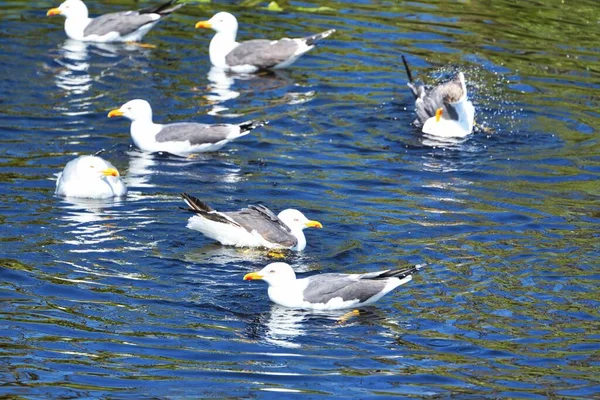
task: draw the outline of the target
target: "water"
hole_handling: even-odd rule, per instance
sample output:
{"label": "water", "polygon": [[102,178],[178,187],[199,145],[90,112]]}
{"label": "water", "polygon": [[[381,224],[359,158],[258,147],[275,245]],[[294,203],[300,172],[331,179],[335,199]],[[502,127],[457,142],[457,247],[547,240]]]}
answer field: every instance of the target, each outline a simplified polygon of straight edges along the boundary
{"label": "water", "polygon": [[[452,396],[467,398],[595,397],[599,395],[598,235],[600,158],[598,154],[599,10],[595,1],[541,3],[502,1],[492,2],[372,2],[300,3],[282,13],[223,4],[190,4],[155,28],[144,41],[157,47],[87,46],[65,40],[61,18],[46,19],[49,2],[1,1],[0,164],[2,343],[0,370],[0,394],[27,397],[282,397],[297,391],[309,399],[332,394],[345,398]],[[269,303],[263,282],[242,282],[243,275],[272,261],[264,251],[224,248],[185,228],[188,215],[180,210],[182,190],[196,195],[218,209],[229,210],[260,202],[277,211],[294,206],[325,225],[323,230],[307,230],[307,250],[285,258],[300,272],[360,272],[418,263],[429,264],[414,280],[342,324],[334,314],[316,314],[284,309]],[[226,77],[210,71],[207,50],[212,33],[193,29],[194,23],[224,9],[240,18],[240,38],[299,36],[335,27],[338,32],[286,72],[252,77]],[[249,119],[269,119],[271,123],[215,153],[189,159],[140,153],[130,146],[128,120],[105,118],[108,111],[137,96],[152,102],[156,121],[240,122]],[[412,104],[399,55],[406,54],[418,77],[433,82],[459,66],[466,72],[479,123],[490,129],[459,144],[435,143],[411,128]],[[54,196],[54,176],[72,157],[101,150],[123,173],[131,195],[120,201],[72,202]],[[136,2],[88,2],[92,12],[135,8]]]}

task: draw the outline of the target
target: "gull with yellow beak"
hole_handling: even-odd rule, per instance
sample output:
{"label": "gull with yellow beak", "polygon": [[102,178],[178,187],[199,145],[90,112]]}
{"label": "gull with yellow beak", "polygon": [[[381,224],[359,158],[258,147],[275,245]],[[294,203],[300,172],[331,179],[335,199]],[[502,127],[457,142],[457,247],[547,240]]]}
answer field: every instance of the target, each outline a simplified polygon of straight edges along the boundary
{"label": "gull with yellow beak", "polygon": [[141,40],[159,20],[183,6],[183,4],[174,4],[179,0],[172,0],[161,5],[144,8],[136,11],[129,11],[110,13],[89,19],[87,6],[80,0],[66,0],[59,7],[50,9],[46,16],[62,15],[66,17],[64,28],[68,37],[75,40],[106,43],[111,42],[133,42]]}
{"label": "gull with yellow beak", "polygon": [[317,42],[335,33],[335,28],[320,33],[302,38],[284,38],[277,40],[258,39],[241,42],[236,41],[238,26],[237,19],[232,14],[225,12],[219,12],[209,20],[198,22],[194,27],[212,29],[216,32],[209,46],[209,52],[210,60],[213,66],[238,73],[252,73],[260,70],[285,68],[291,65],[301,56],[312,49]]}
{"label": "gull with yellow beak", "polygon": [[409,81],[408,85],[414,95],[417,118],[414,122],[416,126],[421,127],[423,133],[440,138],[463,138],[472,133],[474,125],[474,116],[475,110],[473,104],[468,100],[464,74],[460,71],[450,80],[429,89],[424,85],[415,83],[406,59],[403,55],[402,58]]}
{"label": "gull with yellow beak", "polygon": [[154,124],[152,109],[147,100],[135,99],[124,104],[118,109],[111,110],[108,114],[109,118],[121,116],[125,117],[132,121],[130,128],[130,134],[135,145],[144,152],[165,152],[180,156],[188,156],[193,153],[217,151],[231,141],[248,134],[254,129],[267,124],[269,121],[255,121],[251,120],[237,124],[208,124],[189,122],[183,122],[167,124]]}
{"label": "gull with yellow beak", "polygon": [[109,162],[97,156],[85,155],[68,162],[61,173],[57,174],[58,178],[56,182],[56,194],[62,196],[84,198],[95,198],[99,199],[126,196],[127,189],[121,180],[118,170]]}
{"label": "gull with yellow beak", "polygon": [[220,212],[213,209],[207,204],[197,198],[185,193],[180,194],[189,207],[189,211],[196,214],[189,219],[187,227],[200,232],[206,236],[219,242],[224,245],[230,245],[238,247],[263,247],[271,249],[289,249],[301,251],[306,247],[306,239],[303,232],[304,228],[322,228],[322,223],[309,220],[299,211],[294,209],[287,209],[276,215],[264,205],[251,205],[238,211]]}
{"label": "gull with yellow beak", "polygon": [[412,275],[424,266],[418,265],[403,269],[381,271],[359,274],[351,274],[329,273],[315,275],[297,280],[295,273],[290,265],[280,262],[276,262],[268,265],[259,271],[246,274],[243,280],[264,280],[268,285],[268,295],[271,301],[281,306],[300,309],[323,310],[336,310],[360,307],[372,304],[380,299],[395,288],[412,280]]}

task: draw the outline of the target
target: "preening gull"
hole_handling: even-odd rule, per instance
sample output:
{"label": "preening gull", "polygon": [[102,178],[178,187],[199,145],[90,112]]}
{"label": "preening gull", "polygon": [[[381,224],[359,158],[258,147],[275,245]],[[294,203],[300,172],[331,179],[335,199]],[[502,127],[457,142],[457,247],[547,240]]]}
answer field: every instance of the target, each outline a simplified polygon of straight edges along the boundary
{"label": "preening gull", "polygon": [[58,178],[56,182],[56,194],[61,196],[85,198],[96,198],[100,199],[125,196],[127,193],[127,189],[121,180],[118,170],[109,162],[97,156],[88,155],[84,155],[68,162],[65,166],[62,172],[58,174]]}
{"label": "preening gull", "polygon": [[243,280],[264,280],[268,285],[268,296],[273,302],[282,306],[293,308],[321,310],[333,310],[353,308],[372,304],[397,287],[410,281],[413,273],[423,267],[419,265],[403,269],[382,271],[360,274],[350,274],[328,273],[297,279],[295,273],[290,265],[280,262],[276,262],[268,265],[259,271],[246,274]]}
{"label": "preening gull", "polygon": [[140,149],[147,152],[166,152],[181,156],[186,156],[192,153],[217,151],[231,141],[247,134],[252,130],[268,123],[268,121],[248,121],[238,124],[213,124],[191,123],[155,124],[152,120],[152,108],[146,100],[136,99],[126,103],[119,108],[109,112],[108,117],[124,116],[132,121],[130,131],[133,142]]}
{"label": "preening gull", "polygon": [[46,16],[62,15],[66,17],[64,28],[68,37],[76,40],[96,42],[122,42],[139,41],[161,19],[183,6],[183,4],[174,4],[179,0],[172,0],[161,5],[144,8],[136,11],[129,11],[110,13],[93,18],[88,18],[88,9],[82,0],[66,0],[59,7],[50,9]]}
{"label": "preening gull", "polygon": [[428,90],[424,85],[415,83],[406,59],[402,56],[403,61],[409,81],[408,85],[414,95],[417,117],[414,123],[422,128],[423,133],[437,137],[456,138],[464,138],[472,132],[474,124],[474,106],[467,98],[467,91],[464,74],[460,71],[449,81],[436,86]]}
{"label": "preening gull", "polygon": [[196,24],[195,28],[212,28],[216,33],[210,43],[209,50],[210,59],[213,66],[239,73],[252,73],[259,70],[285,68],[291,65],[301,56],[313,48],[317,42],[331,35],[336,29],[328,30],[321,33],[301,38],[283,38],[279,40],[271,40],[259,39],[242,42],[236,42],[238,23],[236,17],[226,12],[219,12],[207,21],[201,21]]}
{"label": "preening gull", "polygon": [[276,215],[264,205],[251,205],[238,211],[226,212],[218,212],[202,201],[186,193],[180,194],[195,215],[189,219],[187,227],[191,229],[199,231],[209,238],[219,241],[222,245],[232,245],[238,247],[263,247],[271,249],[291,249],[301,251],[306,247],[306,239],[302,230],[308,227],[322,228],[322,223],[309,220],[299,211],[294,209],[287,209]]}

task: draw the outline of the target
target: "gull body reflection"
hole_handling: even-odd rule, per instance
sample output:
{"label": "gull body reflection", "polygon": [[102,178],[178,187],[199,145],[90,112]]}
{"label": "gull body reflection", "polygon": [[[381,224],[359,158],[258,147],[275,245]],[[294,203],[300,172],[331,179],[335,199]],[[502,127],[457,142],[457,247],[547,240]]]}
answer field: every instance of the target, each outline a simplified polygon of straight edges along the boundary
{"label": "gull body reflection", "polygon": [[125,199],[88,199],[67,197],[62,199],[59,206],[64,211],[59,218],[61,222],[60,226],[67,231],[68,237],[63,243],[72,246],[69,252],[80,253],[102,253],[127,250],[140,251],[152,250],[154,243],[135,241],[131,237],[127,238],[123,232],[134,230],[148,224],[156,222],[138,210],[125,209]]}
{"label": "gull body reflection", "polygon": [[[91,43],[68,39],[58,48],[58,56],[54,58],[54,62],[60,66],[55,74],[55,83],[57,87],[67,92],[68,95],[77,97],[78,107],[87,108],[96,99],[88,98],[79,98],[79,96],[84,95],[92,88],[94,81],[109,73],[121,63],[123,55],[129,55],[133,52],[143,56],[143,60],[147,60],[150,50],[134,44]],[[92,60],[92,56],[98,56],[108,60]],[[91,73],[92,66],[97,73]],[[131,61],[131,57],[126,60]]]}
{"label": "gull body reflection", "polygon": [[154,172],[154,168],[157,163],[154,158],[154,154],[134,150],[127,152],[129,156],[128,170],[127,175],[122,178],[127,187],[133,187],[144,188],[155,187],[156,185],[151,182],[151,177]]}
{"label": "gull body reflection", "polygon": [[116,199],[90,199],[69,197],[62,199],[60,206],[64,211],[64,214],[59,218],[66,223],[66,227],[71,237],[63,242],[77,247],[73,252],[84,252],[103,251],[96,246],[117,239],[118,233],[122,229],[114,221],[121,213],[118,209],[122,203],[122,200]]}
{"label": "gull body reflection", "polygon": [[271,344],[286,348],[301,348],[302,337],[307,337],[304,342],[311,343],[319,340],[319,331],[329,331],[357,324],[364,325],[381,325],[390,328],[399,324],[396,320],[389,318],[384,311],[372,306],[363,307],[356,310],[333,310],[325,311],[292,309],[273,304],[264,323],[264,329],[259,330],[264,332],[264,340]]}
{"label": "gull body reflection", "polygon": [[162,179],[175,176],[182,177],[197,182],[213,182],[236,183],[243,179],[242,171],[240,167],[225,158],[213,153],[197,153],[192,158],[172,155],[168,153],[148,153],[136,149],[126,152],[129,156],[129,162],[127,174],[122,179],[129,188],[144,187],[148,188],[157,186],[152,181],[152,176],[158,176]]}
{"label": "gull body reflection", "polygon": [[[213,104],[213,108],[207,112],[210,115],[217,115],[228,110],[228,108],[222,104],[227,101],[239,97],[240,93],[230,88],[235,84],[235,79],[233,75],[227,73],[224,69],[216,67],[212,67],[208,73],[207,77],[210,83],[208,89],[209,93],[203,97],[211,104]],[[239,114],[230,114],[231,117],[239,116]]]}
{"label": "gull body reflection", "polygon": [[265,325],[265,340],[269,343],[282,347],[289,348],[299,348],[302,346],[294,340],[306,334],[304,329],[302,323],[308,316],[308,312],[301,310],[296,310],[287,308],[277,305],[273,305]]}
{"label": "gull body reflection", "polygon": [[88,48],[86,43],[69,39],[61,47],[59,52],[61,56],[53,60],[62,67],[55,76],[55,83],[57,87],[66,91],[71,94],[78,95],[84,94],[92,87],[92,79],[89,73],[90,66]]}
{"label": "gull body reflection", "polygon": [[[289,93],[288,86],[296,86],[294,82],[290,77],[288,71],[266,71],[256,74],[238,74],[230,72],[218,67],[213,66],[208,73],[207,77],[209,84],[207,89],[209,93],[203,97],[213,106],[207,113],[210,115],[217,115],[229,117],[238,117],[242,114],[232,113],[227,113],[229,109],[225,103],[230,100],[235,99],[247,93],[254,95],[248,99],[255,99],[255,94],[285,89],[285,93],[282,96],[282,103],[288,103],[292,104],[297,103],[300,98],[312,97],[315,93],[311,91],[304,93]],[[239,87],[234,88],[236,81],[244,84]],[[268,99],[271,103],[273,97],[271,94]]]}

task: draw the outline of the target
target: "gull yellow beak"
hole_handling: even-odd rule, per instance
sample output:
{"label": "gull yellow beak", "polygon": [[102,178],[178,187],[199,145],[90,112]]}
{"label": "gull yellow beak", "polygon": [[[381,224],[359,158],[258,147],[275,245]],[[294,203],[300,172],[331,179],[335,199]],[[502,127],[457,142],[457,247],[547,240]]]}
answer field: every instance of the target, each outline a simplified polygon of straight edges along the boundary
{"label": "gull yellow beak", "polygon": [[48,9],[47,16],[49,16],[60,15],[61,13],[60,9],[58,8],[53,8],[49,10]]}
{"label": "gull yellow beak", "polygon": [[263,279],[263,276],[259,274],[261,273],[255,272],[254,272],[246,274],[243,278],[243,280],[259,280]]}
{"label": "gull yellow beak", "polygon": [[106,176],[111,176],[118,177],[119,175],[119,173],[117,169],[113,168],[108,168],[106,169],[101,171],[102,174]]}
{"label": "gull yellow beak", "polygon": [[118,116],[122,116],[124,115],[122,111],[119,110],[121,109],[114,109],[109,112],[107,116],[110,118]]}
{"label": "gull yellow beak", "polygon": [[436,117],[436,122],[439,122],[443,113],[443,108],[439,108],[436,110],[435,119]]}
{"label": "gull yellow beak", "polygon": [[305,226],[307,227],[314,228],[323,228],[322,224],[320,222],[311,220],[311,221],[306,222]]}
{"label": "gull yellow beak", "polygon": [[213,27],[209,21],[201,21],[197,23],[196,23],[195,27],[196,29],[200,28],[204,28],[209,29]]}

